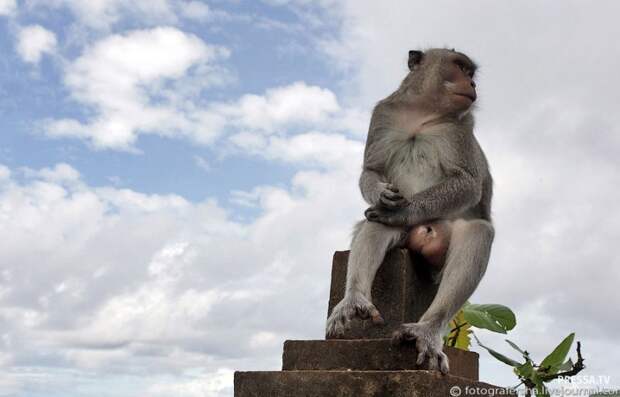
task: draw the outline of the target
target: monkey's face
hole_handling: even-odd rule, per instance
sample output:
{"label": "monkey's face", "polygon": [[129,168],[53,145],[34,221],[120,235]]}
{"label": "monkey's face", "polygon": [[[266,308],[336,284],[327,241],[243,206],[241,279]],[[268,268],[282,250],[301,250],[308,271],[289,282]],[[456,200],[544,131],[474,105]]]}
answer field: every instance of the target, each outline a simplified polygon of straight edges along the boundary
{"label": "monkey's face", "polygon": [[475,66],[468,58],[455,52],[454,56],[447,57],[444,62],[441,69],[441,74],[443,78],[443,99],[441,102],[443,110],[450,112],[458,112],[467,111],[477,99],[476,86],[474,80]]}
{"label": "monkey's face", "polygon": [[432,49],[425,52],[414,50],[409,52],[408,66],[411,71],[401,85],[411,94],[413,104],[419,109],[425,108],[431,112],[445,115],[462,114],[466,112],[471,108],[477,97],[474,77],[476,66],[466,55],[453,50],[443,49]]}

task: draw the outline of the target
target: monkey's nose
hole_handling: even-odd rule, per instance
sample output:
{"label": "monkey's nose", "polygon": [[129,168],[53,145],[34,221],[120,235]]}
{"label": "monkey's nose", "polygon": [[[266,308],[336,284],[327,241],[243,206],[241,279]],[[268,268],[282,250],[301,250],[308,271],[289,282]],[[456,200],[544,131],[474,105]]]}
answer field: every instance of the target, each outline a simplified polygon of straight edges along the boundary
{"label": "monkey's nose", "polygon": [[472,88],[476,88],[476,83],[472,80],[470,83],[472,87]]}

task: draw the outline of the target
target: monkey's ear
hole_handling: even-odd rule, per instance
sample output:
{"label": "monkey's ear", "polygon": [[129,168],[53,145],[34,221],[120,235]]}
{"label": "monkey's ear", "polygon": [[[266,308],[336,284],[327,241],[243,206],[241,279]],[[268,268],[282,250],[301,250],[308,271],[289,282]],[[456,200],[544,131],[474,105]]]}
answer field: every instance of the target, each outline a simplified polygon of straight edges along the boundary
{"label": "monkey's ear", "polygon": [[408,66],[410,70],[414,69],[415,65],[418,65],[421,61],[423,57],[424,53],[422,51],[416,50],[411,50],[409,51],[408,62]]}

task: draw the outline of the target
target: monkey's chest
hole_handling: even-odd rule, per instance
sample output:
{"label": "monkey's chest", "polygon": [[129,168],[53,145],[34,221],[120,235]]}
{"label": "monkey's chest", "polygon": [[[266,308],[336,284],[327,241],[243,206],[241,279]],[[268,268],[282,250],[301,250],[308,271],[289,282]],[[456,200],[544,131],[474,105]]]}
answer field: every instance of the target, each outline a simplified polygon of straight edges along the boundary
{"label": "monkey's chest", "polygon": [[390,182],[397,186],[404,194],[411,195],[424,190],[438,183],[445,177],[439,156],[432,145],[418,144],[405,148],[394,154],[392,163],[389,168],[391,172],[388,173]]}

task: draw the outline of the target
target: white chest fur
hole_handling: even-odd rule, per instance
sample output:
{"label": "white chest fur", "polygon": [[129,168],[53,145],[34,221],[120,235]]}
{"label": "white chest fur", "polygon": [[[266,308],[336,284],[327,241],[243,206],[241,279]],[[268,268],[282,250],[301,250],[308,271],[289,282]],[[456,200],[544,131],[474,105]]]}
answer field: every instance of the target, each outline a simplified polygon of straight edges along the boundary
{"label": "white chest fur", "polygon": [[412,195],[438,183],[444,176],[438,145],[442,137],[436,134],[420,134],[415,137],[415,141],[411,138],[401,146],[394,149],[390,156],[388,179],[392,183],[407,195]]}

